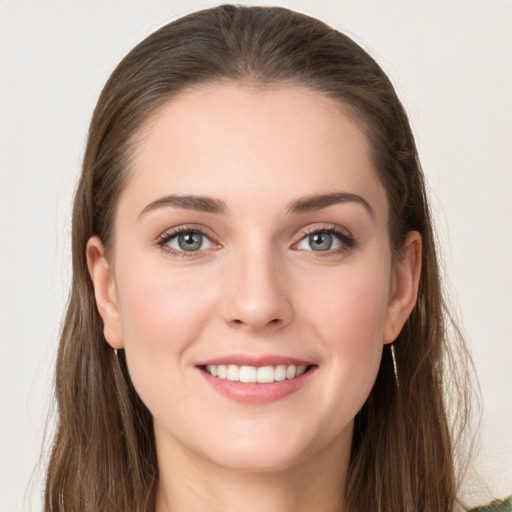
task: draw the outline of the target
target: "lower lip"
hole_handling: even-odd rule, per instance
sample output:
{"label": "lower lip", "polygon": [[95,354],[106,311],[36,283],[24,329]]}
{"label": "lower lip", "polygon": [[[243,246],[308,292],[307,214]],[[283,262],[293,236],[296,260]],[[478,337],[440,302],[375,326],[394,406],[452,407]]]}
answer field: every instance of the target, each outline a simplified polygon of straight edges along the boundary
{"label": "lower lip", "polygon": [[255,383],[243,383],[215,377],[211,375],[202,369],[198,368],[208,384],[217,392],[226,397],[241,403],[250,404],[268,404],[279,400],[297,391],[305,385],[311,378],[317,367],[314,366],[301,376],[296,378],[277,382],[261,384]]}

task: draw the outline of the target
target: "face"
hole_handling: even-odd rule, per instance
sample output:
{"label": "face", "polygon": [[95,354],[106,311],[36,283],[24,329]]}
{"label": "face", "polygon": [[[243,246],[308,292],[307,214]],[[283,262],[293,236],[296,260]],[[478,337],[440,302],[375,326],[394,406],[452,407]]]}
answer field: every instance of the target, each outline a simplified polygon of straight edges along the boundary
{"label": "face", "polygon": [[379,367],[383,344],[394,340],[414,303],[419,268],[417,236],[409,237],[403,258],[392,259],[388,235],[388,209],[385,190],[378,180],[365,135],[334,101],[305,89],[288,87],[257,90],[234,84],[217,84],[189,90],[168,102],[142,129],[130,170],[130,180],[117,205],[114,248],[107,258],[100,241],[92,238],[88,247],[89,266],[105,328],[105,337],[112,347],[125,349],[129,371],[137,392],[153,416],[158,450],[173,457],[191,457],[227,468],[258,470],[287,468],[325,452],[349,449],[354,417],[368,397]]}

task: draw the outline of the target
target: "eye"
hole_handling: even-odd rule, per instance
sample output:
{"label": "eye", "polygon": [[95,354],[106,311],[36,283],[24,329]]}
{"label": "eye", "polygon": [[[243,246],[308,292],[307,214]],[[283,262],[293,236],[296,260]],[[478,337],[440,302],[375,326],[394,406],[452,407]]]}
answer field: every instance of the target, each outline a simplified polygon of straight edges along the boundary
{"label": "eye", "polygon": [[304,236],[295,246],[296,249],[317,252],[325,252],[336,253],[355,246],[355,239],[338,228],[330,227],[328,228],[312,230],[307,236]]}
{"label": "eye", "polygon": [[304,249],[316,251],[325,251],[330,250],[334,247],[335,248],[340,245],[339,241],[335,239],[331,233],[325,232],[317,232],[306,237],[301,240],[298,245],[299,249]]}
{"label": "eye", "polygon": [[171,231],[163,234],[157,242],[159,246],[166,251],[179,256],[185,256],[189,253],[197,252],[218,247],[206,234],[197,229],[186,228]]}

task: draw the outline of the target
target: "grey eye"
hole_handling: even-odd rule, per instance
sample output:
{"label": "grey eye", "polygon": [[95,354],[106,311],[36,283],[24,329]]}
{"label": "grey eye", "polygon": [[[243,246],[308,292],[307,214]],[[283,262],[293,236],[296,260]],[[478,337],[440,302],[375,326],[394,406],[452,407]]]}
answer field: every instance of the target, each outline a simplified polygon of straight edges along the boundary
{"label": "grey eye", "polygon": [[314,251],[322,251],[331,250],[333,242],[333,237],[330,233],[324,232],[319,232],[313,234],[308,237],[309,247]]}
{"label": "grey eye", "polygon": [[340,240],[341,235],[327,231],[320,230],[306,236],[300,240],[297,246],[298,249],[318,252],[324,252],[338,249],[343,246],[344,241]]}
{"label": "grey eye", "polygon": [[194,232],[190,232],[188,233],[182,233],[178,235],[178,244],[180,248],[185,251],[195,251],[200,249],[202,245],[203,241],[203,237],[200,233]]}
{"label": "grey eye", "polygon": [[183,231],[170,238],[165,244],[176,250],[186,252],[193,252],[211,248],[215,245],[204,235],[197,231]]}

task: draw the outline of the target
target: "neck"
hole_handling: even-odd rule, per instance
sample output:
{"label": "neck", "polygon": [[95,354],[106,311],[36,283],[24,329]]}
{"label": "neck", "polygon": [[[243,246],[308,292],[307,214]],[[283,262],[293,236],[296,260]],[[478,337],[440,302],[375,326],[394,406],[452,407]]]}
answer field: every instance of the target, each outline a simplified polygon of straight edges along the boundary
{"label": "neck", "polygon": [[328,445],[321,452],[286,469],[253,472],[229,469],[201,459],[197,455],[184,451],[175,452],[164,454],[159,448],[159,479],[156,512],[202,512],[206,510],[213,512],[288,512],[339,512],[343,510],[340,505],[344,497],[344,488],[350,453],[350,444],[346,439],[334,446]]}

